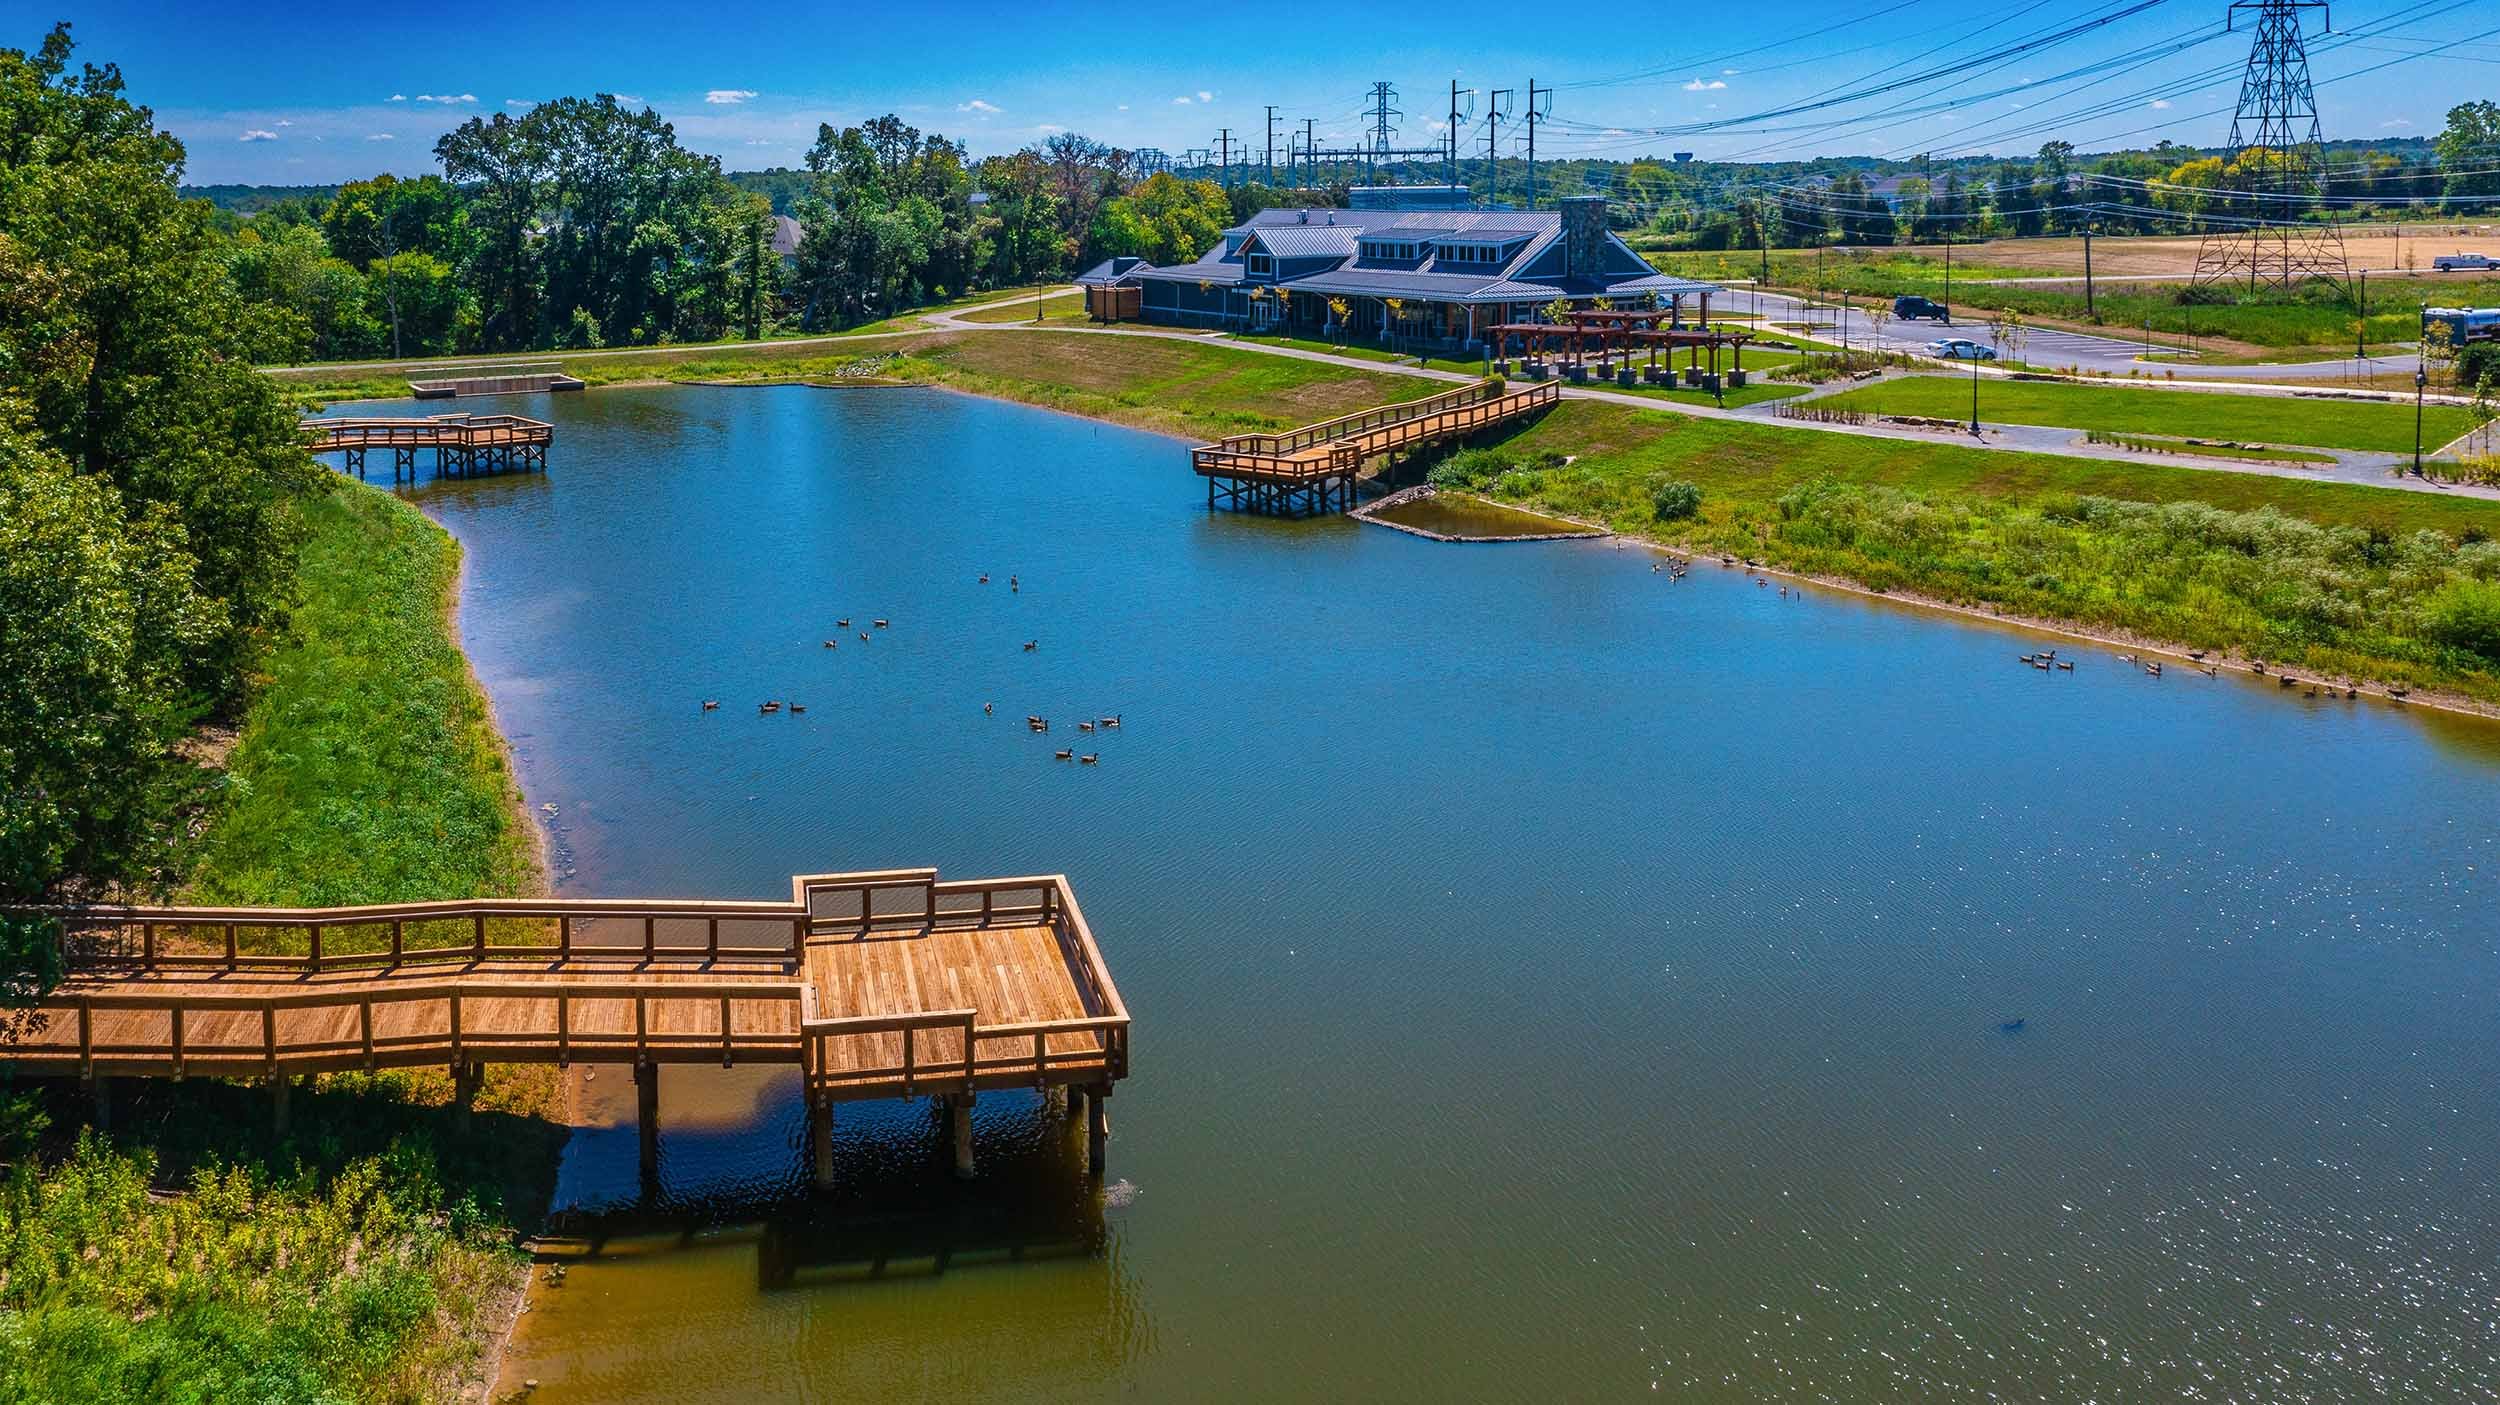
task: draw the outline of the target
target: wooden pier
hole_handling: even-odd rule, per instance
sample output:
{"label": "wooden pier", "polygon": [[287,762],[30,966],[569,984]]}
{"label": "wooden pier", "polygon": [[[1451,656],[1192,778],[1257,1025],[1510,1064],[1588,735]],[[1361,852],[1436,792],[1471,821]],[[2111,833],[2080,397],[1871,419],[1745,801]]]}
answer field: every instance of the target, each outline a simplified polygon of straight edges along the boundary
{"label": "wooden pier", "polygon": [[951,1110],[958,1172],[971,1174],[970,1105],[982,1091],[1067,1089],[1073,1106],[1089,1101],[1089,1164],[1102,1167],[1111,1086],[1128,1073],[1129,1016],[1064,876],[941,882],[933,868],[795,877],[790,901],[500,899],[320,909],[93,907],[47,909],[58,922],[68,978],[33,1006],[0,1021],[0,1061],[20,1074],[76,1076],[93,1086],[102,1113],[109,1078],[210,1076],[267,1079],[281,1120],[291,1076],[343,1069],[447,1067],[464,1099],[487,1062],[629,1064],[639,1085],[645,1173],[656,1167],[659,1063],[786,1063],[801,1069],[819,1176],[830,1175],[831,1118],[836,1103],[934,1095]]}
{"label": "wooden pier", "polygon": [[390,452],[395,480],[415,477],[418,452],[432,451],[436,476],[461,477],[517,471],[543,471],[553,435],[550,423],[515,415],[452,414],[419,418],[310,419],[302,422],[309,450],[314,454],[341,453],[344,467],[363,479],[370,450],[384,449]]}
{"label": "wooden pier", "polygon": [[488,370],[465,375],[408,382],[411,395],[420,400],[497,394],[580,391],[587,383],[563,372],[559,363],[544,363]]}
{"label": "wooden pier", "polygon": [[1288,516],[1351,509],[1356,481],[1364,464],[1373,458],[1472,433],[1549,408],[1559,400],[1560,386],[1550,383],[1509,391],[1496,381],[1488,380],[1461,389],[1415,401],[1381,407],[1283,433],[1238,435],[1191,449],[1193,469],[1208,481],[1208,504]]}

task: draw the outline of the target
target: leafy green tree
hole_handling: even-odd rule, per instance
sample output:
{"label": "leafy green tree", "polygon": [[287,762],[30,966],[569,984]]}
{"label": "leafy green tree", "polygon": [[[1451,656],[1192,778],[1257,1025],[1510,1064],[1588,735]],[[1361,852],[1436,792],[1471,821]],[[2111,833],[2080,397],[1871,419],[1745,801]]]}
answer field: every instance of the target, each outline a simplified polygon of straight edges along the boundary
{"label": "leafy green tree", "polygon": [[256,224],[246,227],[230,246],[228,261],[234,291],[247,302],[285,314],[285,334],[255,344],[250,351],[257,360],[348,359],[374,355],[388,348],[385,319],[378,319],[369,303],[367,277],[350,263],[331,255],[318,226],[303,223],[263,230]]}
{"label": "leafy green tree", "polygon": [[2458,104],[2448,111],[2443,129],[2432,144],[2447,174],[2441,192],[2448,199],[2459,200],[2500,195],[2500,144],[2500,103],[2482,100]]}
{"label": "leafy green tree", "polygon": [[1092,232],[1093,248],[1102,255],[1134,255],[1158,264],[1190,261],[1219,241],[1233,214],[1226,193],[1214,181],[1184,181],[1160,171],[1134,188],[1129,194],[1102,202]]}
{"label": "leafy green tree", "polygon": [[0,49],[0,358],[0,382],[24,399],[26,433],[77,471],[114,487],[128,519],[179,527],[215,637],[192,654],[181,684],[198,697],[222,702],[238,697],[249,662],[286,614],[299,532],[292,503],[330,480],[302,449],[296,416],[273,384],[249,365],[255,350],[283,337],[281,315],[237,298],[206,205],[176,195],[184,149],[123,97],[122,77],[111,65],[71,68],[67,28],[55,28],[35,54]]}
{"label": "leafy green tree", "polygon": [[[25,902],[106,879],[127,879],[151,868],[147,848],[176,766],[170,751],[193,716],[185,679],[225,624],[219,603],[201,596],[181,525],[172,508],[160,504],[128,518],[121,495],[103,478],[78,473],[36,434],[23,401],[0,397],[0,713],[11,721],[0,733],[0,901]],[[0,983],[25,970],[22,951],[17,965],[0,958]]]}
{"label": "leafy green tree", "polygon": [[481,303],[480,339],[487,348],[526,348],[542,333],[540,294],[543,282],[533,247],[550,160],[539,129],[497,112],[491,119],[474,117],[438,140],[435,151],[449,181],[465,190],[469,225],[476,235],[464,252],[462,275]]}

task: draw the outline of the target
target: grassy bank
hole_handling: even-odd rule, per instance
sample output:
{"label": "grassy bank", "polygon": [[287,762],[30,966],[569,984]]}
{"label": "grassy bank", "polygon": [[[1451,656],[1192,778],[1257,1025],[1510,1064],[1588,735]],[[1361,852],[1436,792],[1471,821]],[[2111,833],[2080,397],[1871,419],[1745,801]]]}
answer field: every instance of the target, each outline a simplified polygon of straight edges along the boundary
{"label": "grassy bank", "polygon": [[[275,1137],[265,1091],[212,1080],[121,1082],[110,1136],[76,1132],[86,1108],[64,1087],[24,1104],[0,1148],[13,1162],[0,1186],[0,1400],[451,1400],[480,1379],[527,1270],[514,1230],[543,1204],[561,1137],[550,1070],[493,1077],[467,1119],[450,1110],[442,1074],[331,1075],[295,1093],[292,1137]],[[346,486],[310,508],[298,610],[255,693],[191,882],[197,898],[303,904],[526,891],[538,880],[532,839],[484,703],[448,630],[458,547],[414,509],[377,490]]]}
{"label": "grassy bank", "polygon": [[[2411,451],[2415,426],[2414,406],[2406,404],[1991,379],[1979,389],[1979,410],[1982,421],[2394,453]],[[1817,401],[1823,406],[1877,413],[1967,419],[1971,409],[1971,382],[1967,377],[1907,375]],[[2432,406],[2424,414],[2423,443],[2432,450],[2474,427],[2474,416],[2463,406]]]}

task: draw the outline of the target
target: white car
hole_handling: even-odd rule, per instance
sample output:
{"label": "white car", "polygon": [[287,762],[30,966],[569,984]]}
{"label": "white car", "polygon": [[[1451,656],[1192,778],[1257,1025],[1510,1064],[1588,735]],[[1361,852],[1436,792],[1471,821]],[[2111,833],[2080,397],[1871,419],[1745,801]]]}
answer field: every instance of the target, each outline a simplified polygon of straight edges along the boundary
{"label": "white car", "polygon": [[1943,359],[1966,360],[1997,360],[1997,353],[1994,348],[1965,339],[1956,338],[1941,340],[1929,343],[1926,348],[1929,355]]}
{"label": "white car", "polygon": [[2462,253],[2450,255],[2435,256],[2434,261],[2434,271],[2489,270],[2500,266],[2500,262],[2488,256],[2477,253]]}

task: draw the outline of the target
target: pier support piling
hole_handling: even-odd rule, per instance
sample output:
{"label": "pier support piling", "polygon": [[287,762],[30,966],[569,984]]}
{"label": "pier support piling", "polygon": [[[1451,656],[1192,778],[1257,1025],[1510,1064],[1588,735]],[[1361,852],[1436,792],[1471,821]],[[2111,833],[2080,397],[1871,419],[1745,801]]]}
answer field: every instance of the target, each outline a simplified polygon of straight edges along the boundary
{"label": "pier support piling", "polygon": [[460,1126],[464,1129],[471,1125],[475,1097],[483,1080],[484,1066],[483,1061],[464,1061],[453,1066],[451,1073],[453,1080],[453,1102]]}
{"label": "pier support piling", "polygon": [[659,1151],[658,1073],[656,1064],[646,1061],[635,1064],[634,1079],[637,1089],[637,1119],[639,1138],[639,1176],[645,1199],[656,1198],[659,1181],[658,1171]]}
{"label": "pier support piling", "polygon": [[830,1098],[812,1098],[809,1105],[810,1159],[813,1183],[818,1190],[829,1190],[834,1187],[833,1130],[833,1106]]}
{"label": "pier support piling", "polygon": [[974,1095],[968,1093],[955,1096],[949,1100],[949,1115],[955,1176],[960,1179],[971,1179],[974,1175],[972,1110],[975,1099]]}
{"label": "pier support piling", "polygon": [[1087,1103],[1087,1166],[1090,1175],[1099,1179],[1105,1172],[1110,1127],[1106,1102],[1111,1091],[1108,1083],[1091,1088]]}
{"label": "pier support piling", "polygon": [[290,1111],[292,1076],[279,1073],[270,1079],[273,1135],[282,1141],[290,1134],[291,1121]]}
{"label": "pier support piling", "polygon": [[84,1079],[91,1104],[91,1123],[98,1132],[109,1132],[111,1128],[111,1079],[107,1075],[91,1074]]}

